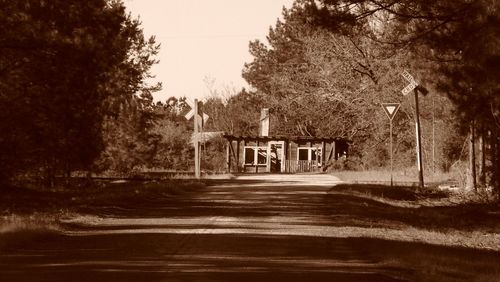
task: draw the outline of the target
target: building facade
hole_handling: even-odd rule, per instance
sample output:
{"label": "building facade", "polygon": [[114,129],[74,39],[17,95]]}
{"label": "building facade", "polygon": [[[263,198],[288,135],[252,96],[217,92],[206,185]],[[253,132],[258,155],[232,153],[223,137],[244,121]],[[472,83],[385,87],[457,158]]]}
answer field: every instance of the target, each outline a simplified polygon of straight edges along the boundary
{"label": "building facade", "polygon": [[227,141],[226,153],[227,169],[228,172],[253,173],[292,173],[321,171],[325,169],[327,164],[334,160],[348,157],[348,141],[342,138],[318,137],[298,137],[276,136],[236,136],[227,134],[223,136]]}

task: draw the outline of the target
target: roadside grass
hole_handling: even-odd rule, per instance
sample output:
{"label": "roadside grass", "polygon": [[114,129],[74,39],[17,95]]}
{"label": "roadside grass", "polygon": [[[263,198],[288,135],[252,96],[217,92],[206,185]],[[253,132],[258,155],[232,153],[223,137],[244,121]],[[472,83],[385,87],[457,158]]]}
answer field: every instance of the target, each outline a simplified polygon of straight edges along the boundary
{"label": "roadside grass", "polygon": [[66,188],[60,187],[53,189],[47,189],[19,187],[3,187],[0,196],[0,234],[21,231],[25,231],[29,233],[45,232],[54,232],[60,229],[60,222],[67,218],[86,213],[98,214],[104,216],[109,213],[121,212],[127,214],[134,214],[136,209],[156,209],[167,203],[169,199],[177,198],[187,195],[204,188],[205,184],[201,182],[188,179],[176,179],[161,181],[97,181],[81,183],[76,181]]}
{"label": "roadside grass", "polygon": [[[351,219],[356,219],[356,225],[387,227],[387,224],[397,226],[408,226],[436,231],[444,231],[457,230],[470,232],[474,231],[500,233],[500,207],[498,203],[487,201],[471,201],[465,198],[459,199],[453,194],[443,191],[431,189],[418,190],[414,187],[394,186],[367,184],[342,184],[336,186],[329,191],[327,199],[328,213],[333,216],[341,214],[349,214]],[[338,222],[345,226],[353,226],[351,222]]]}
{"label": "roadside grass", "polygon": [[53,189],[32,188],[20,187],[4,187],[1,192],[0,197],[0,215],[19,214],[52,213],[59,213],[71,212],[81,207],[90,206],[118,205],[123,204],[145,203],[160,198],[171,197],[188,193],[201,189],[206,186],[201,182],[195,180],[185,179],[172,179],[174,180],[150,181],[128,181],[122,180],[108,181],[78,182],[70,183],[69,187],[60,187]]}
{"label": "roadside grass", "polygon": [[[335,171],[331,173],[344,181],[354,183],[362,183],[366,182],[379,183],[390,183],[391,175],[390,170],[385,170],[352,171]],[[393,173],[393,182],[398,183],[418,183],[418,173],[413,169],[408,169],[404,170],[395,170]],[[425,182],[434,184],[438,183],[455,182],[457,177],[454,173],[449,173],[438,172],[434,173],[424,173],[424,178]]]}
{"label": "roadside grass", "polygon": [[[458,196],[456,194],[429,188],[421,190],[411,186],[396,186],[369,184],[340,184],[329,190],[326,199],[325,212],[329,218],[330,225],[335,226],[337,234],[341,229],[346,237],[360,237],[381,239],[406,242],[420,242],[428,244],[500,251],[500,206],[497,202],[487,201]],[[437,273],[442,269],[437,265]]]}

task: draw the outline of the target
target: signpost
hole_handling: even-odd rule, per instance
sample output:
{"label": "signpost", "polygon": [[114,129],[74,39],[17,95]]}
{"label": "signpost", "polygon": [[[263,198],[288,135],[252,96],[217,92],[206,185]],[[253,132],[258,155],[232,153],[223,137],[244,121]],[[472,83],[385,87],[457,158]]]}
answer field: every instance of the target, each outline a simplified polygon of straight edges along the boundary
{"label": "signpost", "polygon": [[[194,136],[202,135],[203,131],[204,122],[210,117],[201,110],[203,103],[195,99],[193,104],[191,101],[187,100],[187,102],[191,109],[184,117],[189,120],[194,116]],[[200,138],[194,138],[195,158],[195,176],[198,180],[201,176],[201,169],[200,146]]]}
{"label": "signpost", "polygon": [[391,180],[390,178],[391,188],[393,185],[393,148],[392,125],[392,121],[400,106],[400,104],[398,103],[382,103],[383,108],[390,121],[390,148],[391,168]]}
{"label": "signpost", "polygon": [[416,140],[417,162],[417,166],[419,177],[419,187],[424,189],[423,166],[421,145],[421,130],[420,126],[419,113],[418,94],[419,88],[423,88],[422,90],[425,96],[427,90],[424,88],[419,86],[417,82],[414,79],[412,75],[405,70],[401,75],[410,83],[400,92],[405,96],[413,90],[415,99],[415,108],[416,112],[415,116],[416,130]]}

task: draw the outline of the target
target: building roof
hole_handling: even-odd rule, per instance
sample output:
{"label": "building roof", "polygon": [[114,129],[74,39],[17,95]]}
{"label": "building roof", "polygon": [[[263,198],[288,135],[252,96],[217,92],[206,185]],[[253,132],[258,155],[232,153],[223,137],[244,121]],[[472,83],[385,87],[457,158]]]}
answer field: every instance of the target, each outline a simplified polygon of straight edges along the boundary
{"label": "building roof", "polygon": [[230,141],[234,140],[237,141],[239,140],[256,141],[306,141],[315,142],[322,141],[326,142],[341,141],[350,143],[350,141],[345,138],[338,137],[316,136],[296,136],[274,135],[268,136],[246,135],[238,135],[224,134],[223,137]]}

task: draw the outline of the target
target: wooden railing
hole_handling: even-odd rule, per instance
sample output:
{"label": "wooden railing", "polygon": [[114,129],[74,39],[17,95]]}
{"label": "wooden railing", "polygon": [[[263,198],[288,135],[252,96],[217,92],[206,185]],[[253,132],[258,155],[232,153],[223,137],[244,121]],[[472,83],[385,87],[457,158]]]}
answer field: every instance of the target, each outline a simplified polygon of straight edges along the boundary
{"label": "wooden railing", "polygon": [[286,160],[285,163],[285,172],[288,173],[312,172],[315,172],[320,170],[320,168],[317,161],[297,160]]}

